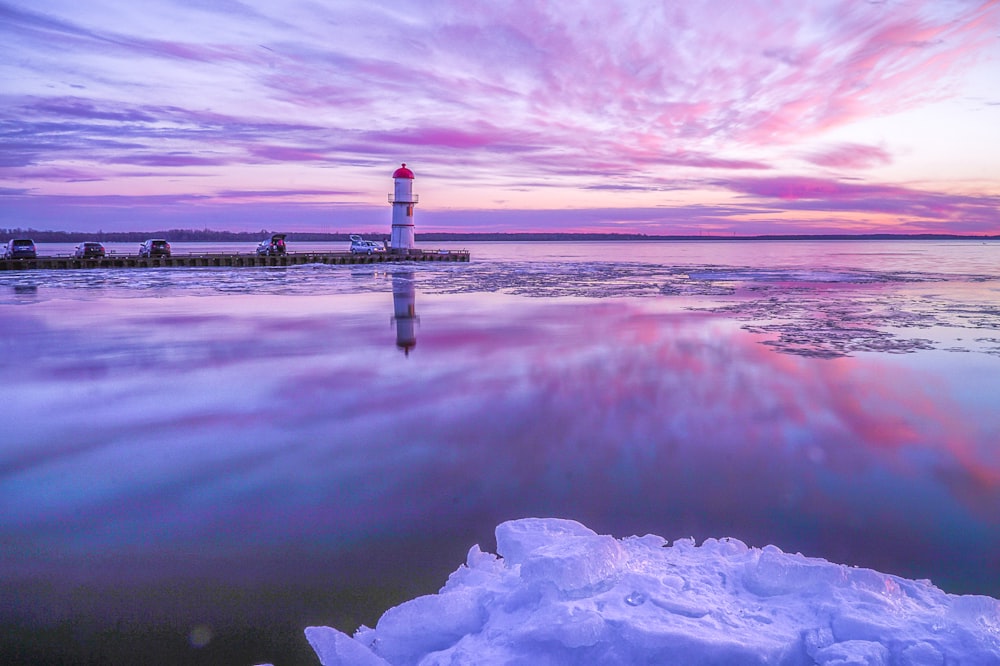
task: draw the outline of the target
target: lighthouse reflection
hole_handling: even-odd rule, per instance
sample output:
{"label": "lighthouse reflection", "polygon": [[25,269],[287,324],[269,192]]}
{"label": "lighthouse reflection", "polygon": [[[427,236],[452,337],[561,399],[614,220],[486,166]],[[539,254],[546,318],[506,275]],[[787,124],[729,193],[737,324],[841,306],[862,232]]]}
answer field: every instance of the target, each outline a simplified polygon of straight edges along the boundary
{"label": "lighthouse reflection", "polygon": [[392,275],[392,285],[394,312],[392,320],[396,328],[396,344],[407,357],[416,344],[416,337],[415,328],[419,319],[416,314],[415,305],[415,284],[413,271],[398,272]]}

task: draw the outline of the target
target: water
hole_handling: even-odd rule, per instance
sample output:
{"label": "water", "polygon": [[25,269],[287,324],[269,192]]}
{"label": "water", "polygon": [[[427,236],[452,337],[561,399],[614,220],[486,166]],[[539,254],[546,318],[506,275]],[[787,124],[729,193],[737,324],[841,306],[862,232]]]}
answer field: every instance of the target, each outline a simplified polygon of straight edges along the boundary
{"label": "water", "polygon": [[[495,524],[523,516],[572,517],[603,533],[703,538],[724,536],[935,582],[949,592],[1000,595],[1000,245],[996,242],[855,242],[497,243],[439,244],[473,251],[470,264],[437,264],[0,273],[0,403],[3,408],[0,443],[0,648],[7,662],[316,663],[301,633],[308,624],[332,625],[349,632],[402,600],[438,590],[474,542],[491,551]],[[199,251],[199,244],[174,243],[174,253]]]}

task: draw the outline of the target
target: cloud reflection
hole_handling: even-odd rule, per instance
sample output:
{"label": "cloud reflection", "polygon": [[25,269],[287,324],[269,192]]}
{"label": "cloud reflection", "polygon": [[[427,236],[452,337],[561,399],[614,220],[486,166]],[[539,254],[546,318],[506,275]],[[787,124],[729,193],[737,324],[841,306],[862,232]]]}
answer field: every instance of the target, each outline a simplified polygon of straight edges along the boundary
{"label": "cloud reflection", "polygon": [[[17,418],[8,421],[0,457],[0,521],[6,542],[0,559],[7,576],[35,575],[53,564],[63,576],[92,569],[94,561],[116,561],[118,569],[94,576],[141,576],[153,558],[157,577],[209,567],[223,555],[267,559],[283,549],[311,553],[312,566],[432,535],[463,542],[503,519],[533,515],[565,515],[617,534],[656,532],[671,536],[730,536],[943,582],[980,552],[997,552],[1000,519],[986,508],[1000,504],[1000,465],[989,446],[997,430],[996,414],[951,398],[946,387],[915,368],[868,359],[821,361],[776,354],[731,322],[711,314],[660,311],[653,301],[534,300],[497,295],[421,296],[420,353],[397,354],[415,339],[400,321],[416,311],[415,276],[400,272],[381,293],[267,300],[254,296],[201,297],[181,313],[170,299],[119,299],[94,304],[46,301],[28,310],[5,306],[3,402]],[[1000,578],[995,563],[977,568],[979,592]],[[11,358],[32,359],[19,373],[12,373]],[[212,577],[239,576],[223,568]]]}

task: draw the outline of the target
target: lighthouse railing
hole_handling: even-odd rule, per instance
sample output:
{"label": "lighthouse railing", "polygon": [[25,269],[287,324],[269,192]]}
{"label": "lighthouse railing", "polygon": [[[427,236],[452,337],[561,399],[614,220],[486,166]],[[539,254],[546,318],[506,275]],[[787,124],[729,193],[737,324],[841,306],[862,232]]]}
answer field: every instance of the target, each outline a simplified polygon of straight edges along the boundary
{"label": "lighthouse railing", "polygon": [[388,193],[388,203],[419,203],[419,195],[415,194],[410,195],[410,198],[406,199],[396,199],[394,193]]}

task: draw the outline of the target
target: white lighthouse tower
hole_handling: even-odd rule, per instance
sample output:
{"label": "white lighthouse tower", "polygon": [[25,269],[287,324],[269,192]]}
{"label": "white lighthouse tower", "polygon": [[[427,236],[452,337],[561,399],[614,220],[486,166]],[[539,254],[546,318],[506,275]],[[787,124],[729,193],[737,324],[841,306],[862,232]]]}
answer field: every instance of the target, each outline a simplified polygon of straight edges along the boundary
{"label": "white lighthouse tower", "polygon": [[413,215],[414,207],[418,201],[418,196],[413,193],[413,186],[414,174],[404,163],[393,173],[394,185],[394,192],[388,195],[388,200],[392,205],[392,221],[390,245],[390,252],[407,253],[414,248],[414,228]]}

